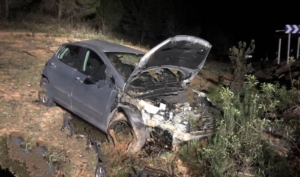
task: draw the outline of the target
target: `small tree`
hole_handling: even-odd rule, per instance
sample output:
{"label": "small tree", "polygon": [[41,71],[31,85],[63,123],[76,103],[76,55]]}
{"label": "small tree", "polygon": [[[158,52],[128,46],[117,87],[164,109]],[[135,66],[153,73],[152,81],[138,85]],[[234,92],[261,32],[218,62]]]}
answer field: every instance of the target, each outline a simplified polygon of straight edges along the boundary
{"label": "small tree", "polygon": [[52,14],[57,14],[57,20],[60,22],[62,19],[66,19],[73,23],[74,20],[78,20],[79,19],[85,15],[94,13],[97,6],[98,8],[99,4],[100,3],[96,0],[85,0],[87,1],[79,0],[42,0],[41,5],[41,10],[44,12],[49,12]]}
{"label": "small tree", "polygon": [[247,56],[253,53],[255,48],[255,42],[253,39],[248,47],[246,43],[241,41],[238,43],[238,47],[234,46],[233,47],[229,49],[229,57],[233,65],[234,69],[234,79],[230,86],[232,91],[236,92],[236,89],[240,88],[243,84],[246,75],[251,69],[251,65],[247,65]]}
{"label": "small tree", "polygon": [[[6,0],[4,1],[5,7],[5,18],[8,19],[11,14],[10,13],[10,9],[13,8],[19,8],[26,5],[27,4],[28,4],[33,0]],[[0,7],[1,9],[1,5]]]}
{"label": "small tree", "polygon": [[168,6],[170,7],[166,9],[167,13],[162,17],[165,22],[166,27],[164,32],[166,36],[175,36],[175,35],[183,33],[183,32],[186,27],[186,11],[182,10],[183,5],[182,1],[175,1],[173,0]]}
{"label": "small tree", "polygon": [[120,23],[123,13],[123,8],[122,4],[120,0],[113,1],[107,0],[101,0],[100,3],[99,7],[97,10],[97,16],[96,20],[101,24],[102,32],[105,35],[108,30],[111,30],[117,27]]}

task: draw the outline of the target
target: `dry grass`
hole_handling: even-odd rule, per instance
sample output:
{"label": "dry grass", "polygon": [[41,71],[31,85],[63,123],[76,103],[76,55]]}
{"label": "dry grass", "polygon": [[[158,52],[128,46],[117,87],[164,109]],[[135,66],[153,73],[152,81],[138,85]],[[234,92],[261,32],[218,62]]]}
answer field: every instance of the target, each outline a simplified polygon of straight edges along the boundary
{"label": "dry grass", "polygon": [[[62,124],[65,111],[59,107],[47,108],[38,103],[38,93],[40,76],[45,63],[52,55],[53,53],[62,42],[81,40],[83,38],[75,38],[77,35],[72,35],[56,37],[52,35],[41,33],[21,32],[13,31],[9,32],[5,31],[0,31],[0,40],[1,44],[0,49],[0,138],[10,135],[12,133],[17,132],[33,144],[40,142],[47,145],[49,149],[59,149],[65,151],[64,160],[61,171],[68,176],[76,177],[79,176],[93,176],[97,161],[97,155],[94,151],[86,152],[86,140],[79,140],[75,138],[67,138],[67,133],[60,131]],[[146,152],[142,151],[134,156],[125,154],[124,151],[114,148],[112,144],[104,142],[102,147],[104,154],[105,165],[110,176],[127,176],[135,171],[141,170],[146,166],[168,172],[174,171],[179,174],[177,167],[173,170],[174,160],[174,156],[163,154],[160,156],[153,156],[149,157]],[[84,121],[90,132],[97,132],[97,129],[93,129],[91,125],[87,125]]]}
{"label": "dry grass", "polygon": [[66,150],[70,163],[70,168],[65,168],[66,172],[71,176],[81,176],[85,170],[87,174],[93,175],[96,164],[96,153],[93,152],[82,155],[85,151],[85,141],[78,141],[75,139],[68,139],[60,130],[62,123],[62,117],[64,112],[60,107],[48,108],[44,107],[37,103],[37,97],[39,86],[40,75],[43,67],[46,60],[48,60],[61,42],[75,39],[61,38],[55,38],[41,33],[33,35],[25,32],[6,32],[0,31],[0,38],[1,42],[0,51],[0,134],[2,136],[9,135],[13,132],[17,132],[30,139],[33,143],[41,141],[45,142],[50,145],[48,146]]}

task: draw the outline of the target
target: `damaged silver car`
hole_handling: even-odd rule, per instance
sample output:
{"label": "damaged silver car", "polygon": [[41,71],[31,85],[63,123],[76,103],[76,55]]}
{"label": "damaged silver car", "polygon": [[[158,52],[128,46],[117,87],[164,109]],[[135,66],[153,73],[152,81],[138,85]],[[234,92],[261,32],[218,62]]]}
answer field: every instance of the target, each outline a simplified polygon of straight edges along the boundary
{"label": "damaged silver car", "polygon": [[192,36],[180,35],[167,39],[146,53],[124,46],[100,40],[87,40],[62,44],[46,64],[42,73],[40,84],[39,101],[46,106],[51,106],[58,104],[105,132],[112,141],[117,145],[118,143],[115,137],[116,127],[121,123],[125,123],[131,128],[133,139],[126,150],[131,153],[137,152],[144,146],[152,131],[156,128],[169,132],[173,147],[183,142],[208,136],[215,132],[215,118],[210,111],[214,106],[204,93],[189,88],[189,84],[202,68],[211,49],[211,44],[203,39]]}

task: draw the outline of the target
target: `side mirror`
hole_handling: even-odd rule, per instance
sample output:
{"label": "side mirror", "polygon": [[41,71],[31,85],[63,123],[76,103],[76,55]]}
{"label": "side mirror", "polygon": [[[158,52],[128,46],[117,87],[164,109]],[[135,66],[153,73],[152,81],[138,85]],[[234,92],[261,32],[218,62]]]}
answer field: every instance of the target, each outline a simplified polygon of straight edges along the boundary
{"label": "side mirror", "polygon": [[115,86],[115,81],[114,77],[109,77],[110,79],[109,87],[112,88]]}
{"label": "side mirror", "polygon": [[88,76],[84,81],[85,84],[95,84],[95,82],[93,80],[92,76]]}

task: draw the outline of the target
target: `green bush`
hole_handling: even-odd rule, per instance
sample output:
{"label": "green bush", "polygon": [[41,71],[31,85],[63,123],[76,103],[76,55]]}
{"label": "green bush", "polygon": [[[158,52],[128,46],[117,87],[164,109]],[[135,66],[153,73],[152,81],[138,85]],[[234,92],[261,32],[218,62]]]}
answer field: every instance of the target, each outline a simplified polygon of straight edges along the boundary
{"label": "green bush", "polygon": [[[280,100],[284,100],[284,97],[292,93],[284,88],[279,88],[278,85],[264,83],[260,84],[254,76],[247,75],[246,81],[237,93],[233,93],[229,88],[222,88],[220,94],[224,115],[220,123],[220,129],[214,136],[209,139],[208,145],[200,150],[199,148],[189,149],[195,161],[196,156],[198,166],[202,167],[204,176],[239,176],[243,174],[248,174],[256,176],[293,176],[295,175],[291,164],[286,157],[281,156],[275,152],[275,149],[265,136],[269,130],[273,130],[279,124],[274,120],[270,120],[265,117],[266,112],[275,112],[279,108],[287,107],[292,102],[287,102],[281,103]],[[182,151],[182,153],[187,152],[186,147]],[[284,127],[288,130],[287,125],[279,125]],[[196,147],[195,145],[190,147]]]}
{"label": "green bush", "polygon": [[281,86],[280,88],[279,84],[275,84],[275,89],[274,98],[275,96],[278,100],[279,101],[278,106],[278,111],[281,112],[282,112],[294,104],[298,103],[300,100],[300,98],[299,89],[292,87],[292,88],[288,90],[285,86]]}

